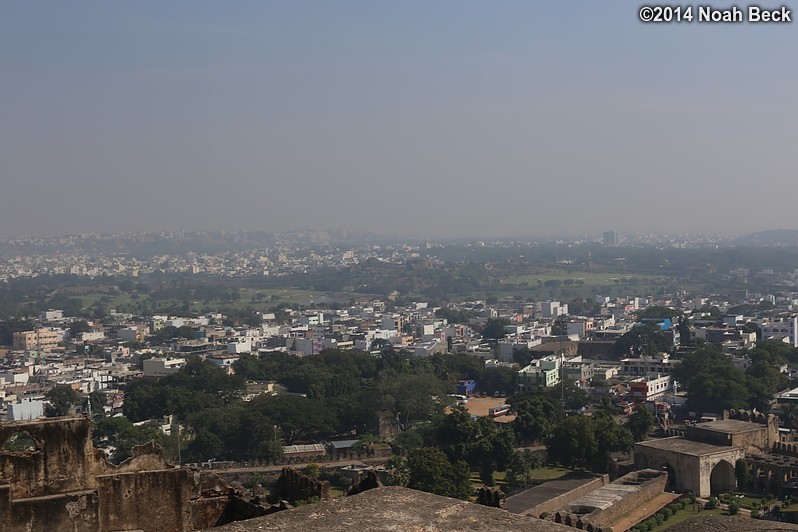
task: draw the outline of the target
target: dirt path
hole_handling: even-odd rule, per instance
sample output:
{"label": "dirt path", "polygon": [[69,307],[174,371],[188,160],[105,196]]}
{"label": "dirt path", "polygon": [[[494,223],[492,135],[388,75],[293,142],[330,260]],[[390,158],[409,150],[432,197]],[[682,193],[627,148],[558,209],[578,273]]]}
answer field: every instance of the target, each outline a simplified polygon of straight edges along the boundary
{"label": "dirt path", "polygon": [[629,529],[638,523],[646,519],[668,504],[680,497],[681,495],[665,492],[652,499],[642,506],[637,508],[624,516],[619,520],[612,523],[612,530],[624,531]]}

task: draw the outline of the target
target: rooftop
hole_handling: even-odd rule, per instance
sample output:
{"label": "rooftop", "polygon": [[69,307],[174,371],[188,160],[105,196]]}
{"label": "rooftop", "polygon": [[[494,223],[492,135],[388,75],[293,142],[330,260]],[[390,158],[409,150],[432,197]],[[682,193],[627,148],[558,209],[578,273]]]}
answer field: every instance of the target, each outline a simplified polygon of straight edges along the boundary
{"label": "rooftop", "polygon": [[670,451],[696,456],[703,456],[721,452],[727,452],[733,448],[726,446],[713,445],[705,443],[688,440],[681,437],[671,437],[667,438],[649,440],[637,443],[636,446],[646,447],[663,450]]}
{"label": "rooftop", "polygon": [[319,532],[337,531],[380,532],[386,531],[453,532],[514,532],[521,530],[528,532],[573,532],[573,528],[530,517],[513,514],[502,509],[489,507],[401,487],[379,487],[353,496],[337,498],[211,529],[214,532],[247,532],[256,530]]}
{"label": "rooftop", "polygon": [[540,485],[523,491],[519,493],[506,498],[505,502],[505,506],[508,511],[512,513],[521,514],[539,505],[562,495],[598,478],[599,476],[586,473],[573,473],[561,478],[548,481]]}
{"label": "rooftop", "polygon": [[693,428],[696,429],[723,433],[736,434],[759,431],[763,430],[763,425],[746,421],[727,419],[696,424]]}

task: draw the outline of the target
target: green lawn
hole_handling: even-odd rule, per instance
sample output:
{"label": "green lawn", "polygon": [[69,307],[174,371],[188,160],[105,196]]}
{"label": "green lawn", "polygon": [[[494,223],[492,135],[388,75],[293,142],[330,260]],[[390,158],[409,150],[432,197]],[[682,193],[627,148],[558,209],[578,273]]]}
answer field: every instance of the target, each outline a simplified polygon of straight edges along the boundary
{"label": "green lawn", "polygon": [[694,511],[693,506],[688,504],[684,509],[677,512],[661,525],[653,529],[652,532],[658,532],[666,529],[674,525],[696,516],[723,515],[728,515],[728,511],[718,508],[711,510],[702,510],[699,512]]}
{"label": "green lawn", "polygon": [[565,468],[549,466],[538,468],[533,471],[533,479],[539,481],[544,481],[556,479],[561,477],[573,471]]}
{"label": "green lawn", "polygon": [[[596,294],[615,295],[621,293],[643,295],[655,294],[662,291],[664,286],[673,285],[678,282],[673,278],[666,276],[617,272],[555,271],[549,271],[545,273],[508,276],[499,281],[512,290],[532,297],[557,296],[566,298],[575,297],[589,297]],[[563,283],[556,287],[545,285],[549,281],[559,281]]]}
{"label": "green lawn", "polygon": [[741,508],[752,509],[753,504],[758,504],[760,508],[763,506],[770,506],[777,502],[777,499],[769,499],[766,503],[762,504],[762,497],[752,496],[747,496],[740,498],[735,498]]}
{"label": "green lawn", "polygon": [[546,281],[557,280],[564,282],[569,280],[575,282],[580,281],[585,285],[643,284],[645,283],[654,284],[665,283],[673,279],[666,276],[662,276],[639,274],[632,274],[625,272],[595,272],[573,271],[552,271],[544,273],[510,276],[501,279],[502,283],[513,284],[517,284],[526,282],[529,286],[536,286],[539,279],[544,284]]}

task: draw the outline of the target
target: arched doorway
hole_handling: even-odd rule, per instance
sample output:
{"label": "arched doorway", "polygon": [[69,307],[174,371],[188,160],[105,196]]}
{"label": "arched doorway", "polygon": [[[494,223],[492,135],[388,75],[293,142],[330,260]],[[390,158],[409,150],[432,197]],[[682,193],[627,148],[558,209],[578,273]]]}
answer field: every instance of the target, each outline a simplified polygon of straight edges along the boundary
{"label": "arched doorway", "polygon": [[659,469],[667,472],[667,478],[666,491],[676,491],[677,481],[675,469],[668,463],[666,462],[661,465]]}
{"label": "arched doorway", "polygon": [[735,467],[729,462],[725,460],[720,460],[713,468],[710,477],[710,491],[714,494],[727,491],[733,491],[736,487]]}

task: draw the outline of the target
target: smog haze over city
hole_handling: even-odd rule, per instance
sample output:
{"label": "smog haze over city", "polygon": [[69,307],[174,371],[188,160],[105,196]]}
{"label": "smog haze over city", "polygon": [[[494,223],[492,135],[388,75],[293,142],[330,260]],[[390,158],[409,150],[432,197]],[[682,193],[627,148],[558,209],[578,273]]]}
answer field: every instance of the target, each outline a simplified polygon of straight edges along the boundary
{"label": "smog haze over city", "polygon": [[0,9],[0,154],[3,192],[0,196],[0,236],[168,230],[240,230],[285,231],[299,228],[342,229],[394,235],[456,237],[598,233],[603,230],[741,232],[796,227],[789,201],[798,191],[793,175],[798,67],[793,56],[798,44],[793,24],[643,24],[635,2],[307,2],[82,2],[8,2]]}

